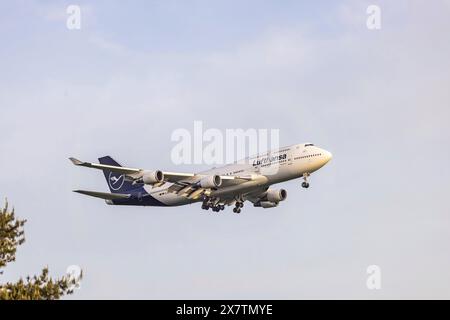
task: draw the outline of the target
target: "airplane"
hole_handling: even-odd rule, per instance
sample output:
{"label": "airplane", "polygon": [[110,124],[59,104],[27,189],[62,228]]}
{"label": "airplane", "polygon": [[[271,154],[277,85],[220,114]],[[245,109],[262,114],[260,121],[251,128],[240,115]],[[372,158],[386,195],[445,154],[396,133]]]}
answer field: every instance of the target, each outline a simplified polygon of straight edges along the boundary
{"label": "airplane", "polygon": [[82,190],[73,190],[77,193],[103,199],[110,205],[149,206],[180,206],[198,202],[202,202],[202,209],[217,212],[224,210],[226,206],[234,206],[233,213],[240,213],[245,201],[252,202],[254,207],[271,208],[276,207],[287,198],[287,191],[283,189],[274,189],[270,187],[278,183],[299,178],[304,179],[301,185],[304,189],[309,187],[309,178],[311,174],[321,168],[333,158],[331,153],[310,143],[302,143],[267,152],[220,167],[197,173],[181,173],[123,167],[109,156],[99,157],[99,163],[84,162],[74,158],[69,158],[74,165],[102,170],[107,181],[111,193]]}

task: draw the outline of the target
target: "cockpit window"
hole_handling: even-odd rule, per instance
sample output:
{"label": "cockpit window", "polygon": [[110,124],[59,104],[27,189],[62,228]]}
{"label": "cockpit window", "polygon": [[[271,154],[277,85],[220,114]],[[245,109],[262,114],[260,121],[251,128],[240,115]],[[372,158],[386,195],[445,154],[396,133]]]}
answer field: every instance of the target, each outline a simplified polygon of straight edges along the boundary
{"label": "cockpit window", "polygon": [[313,146],[315,145],[311,143],[309,144],[305,144],[305,147],[309,146]]}

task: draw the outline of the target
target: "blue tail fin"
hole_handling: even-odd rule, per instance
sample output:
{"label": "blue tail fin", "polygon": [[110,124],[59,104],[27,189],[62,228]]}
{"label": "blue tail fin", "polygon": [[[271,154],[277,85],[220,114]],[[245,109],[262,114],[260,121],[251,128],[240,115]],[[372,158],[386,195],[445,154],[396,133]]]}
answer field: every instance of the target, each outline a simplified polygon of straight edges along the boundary
{"label": "blue tail fin", "polygon": [[[131,190],[137,188],[130,181],[125,180],[125,175],[107,170],[103,170],[105,177],[111,192],[114,193],[126,193]],[[100,164],[103,164],[113,166],[122,166],[109,156],[105,156],[98,159]]]}

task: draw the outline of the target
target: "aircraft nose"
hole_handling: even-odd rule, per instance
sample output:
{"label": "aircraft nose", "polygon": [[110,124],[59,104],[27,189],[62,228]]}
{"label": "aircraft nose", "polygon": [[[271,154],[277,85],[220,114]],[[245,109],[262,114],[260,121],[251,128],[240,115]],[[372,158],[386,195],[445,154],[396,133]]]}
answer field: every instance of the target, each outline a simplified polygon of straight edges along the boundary
{"label": "aircraft nose", "polygon": [[333,156],[331,152],[324,150],[325,160],[327,164],[330,160],[331,160]]}

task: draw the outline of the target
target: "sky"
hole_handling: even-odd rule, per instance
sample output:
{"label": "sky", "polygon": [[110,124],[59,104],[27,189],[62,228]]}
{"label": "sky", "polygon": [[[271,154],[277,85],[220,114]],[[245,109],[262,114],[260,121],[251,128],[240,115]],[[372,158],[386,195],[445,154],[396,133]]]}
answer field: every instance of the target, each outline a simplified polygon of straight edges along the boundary
{"label": "sky", "polygon": [[[19,218],[26,218],[26,243],[17,250],[17,261],[7,266],[0,282],[13,281],[48,266],[53,277],[63,276],[70,265],[79,265],[85,273],[79,289],[67,299],[450,299],[450,208],[449,204],[450,80],[450,1],[287,1],[81,1],[0,1],[0,155],[0,198],[7,198]],[[288,199],[273,209],[254,208],[247,204],[239,216],[228,210],[219,214],[202,211],[199,204],[172,208],[107,206],[103,201],[72,193],[74,189],[108,191],[102,172],[74,167],[67,158],[73,156],[90,162],[109,154],[125,166],[169,171],[188,172],[208,169],[208,165],[175,165],[171,160],[171,133],[182,127],[193,131],[194,121],[201,121],[206,129],[279,129],[281,146],[310,141],[334,154],[332,161],[311,177],[311,188],[302,190],[299,179],[278,185],[288,190]],[[81,30],[67,29],[67,6],[76,4],[81,7]],[[366,7],[375,4],[381,9],[381,30],[368,30]],[[367,267],[377,264],[381,271],[381,290],[367,288]]]}

